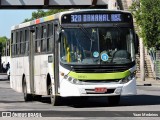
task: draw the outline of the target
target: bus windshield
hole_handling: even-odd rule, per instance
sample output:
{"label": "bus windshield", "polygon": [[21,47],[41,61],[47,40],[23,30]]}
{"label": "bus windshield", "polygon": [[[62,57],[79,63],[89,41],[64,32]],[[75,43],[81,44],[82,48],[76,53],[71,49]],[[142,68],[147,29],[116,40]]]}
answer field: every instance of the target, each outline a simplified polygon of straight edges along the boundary
{"label": "bus windshield", "polygon": [[78,28],[65,28],[63,29],[63,33],[61,36],[61,43],[60,52],[61,62],[69,64],[124,64],[133,62],[135,60],[134,45],[134,35],[133,29],[129,28],[121,28],[117,27],[107,28],[103,27],[99,28],[87,28],[82,27]]}

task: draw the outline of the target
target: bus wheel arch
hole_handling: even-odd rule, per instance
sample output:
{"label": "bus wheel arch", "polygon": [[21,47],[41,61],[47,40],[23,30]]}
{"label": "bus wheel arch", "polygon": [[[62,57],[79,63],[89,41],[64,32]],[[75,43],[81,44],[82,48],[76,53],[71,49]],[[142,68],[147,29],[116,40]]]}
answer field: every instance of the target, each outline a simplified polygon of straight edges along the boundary
{"label": "bus wheel arch", "polygon": [[52,105],[55,106],[60,104],[59,100],[60,102],[60,96],[58,96],[54,93],[52,92],[56,90],[52,90],[55,88],[53,88],[51,79],[50,74],[47,74],[47,94],[50,95],[50,100]]}
{"label": "bus wheel arch", "polygon": [[25,74],[23,74],[22,77],[22,91],[24,94],[24,86],[26,83]]}
{"label": "bus wheel arch", "polygon": [[47,95],[50,95],[50,88],[52,84],[50,83],[52,83],[51,80],[50,74],[48,72],[47,77],[47,84],[46,82],[47,88]]}
{"label": "bus wheel arch", "polygon": [[33,96],[31,95],[33,94],[28,94],[27,89],[27,84],[25,75],[23,73],[22,80],[22,92],[23,90],[24,98],[25,102],[30,101],[32,101]]}

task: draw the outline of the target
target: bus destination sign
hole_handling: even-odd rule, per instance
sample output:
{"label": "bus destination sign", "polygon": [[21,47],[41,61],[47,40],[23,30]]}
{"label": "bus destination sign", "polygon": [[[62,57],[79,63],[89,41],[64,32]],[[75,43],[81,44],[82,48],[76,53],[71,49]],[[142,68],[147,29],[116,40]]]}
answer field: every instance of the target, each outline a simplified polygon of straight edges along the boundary
{"label": "bus destination sign", "polygon": [[102,22],[122,22],[124,21],[123,16],[122,14],[103,14],[97,13],[93,14],[94,13],[90,14],[74,14],[64,15],[62,18],[62,23],[87,23]]}

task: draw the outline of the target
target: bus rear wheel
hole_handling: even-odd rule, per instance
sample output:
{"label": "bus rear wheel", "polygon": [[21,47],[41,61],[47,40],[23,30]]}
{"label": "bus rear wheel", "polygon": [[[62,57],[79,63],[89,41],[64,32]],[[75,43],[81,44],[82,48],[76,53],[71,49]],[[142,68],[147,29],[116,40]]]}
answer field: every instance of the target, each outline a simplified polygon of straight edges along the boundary
{"label": "bus rear wheel", "polygon": [[120,95],[116,96],[108,96],[108,102],[110,106],[114,106],[119,104],[120,100]]}

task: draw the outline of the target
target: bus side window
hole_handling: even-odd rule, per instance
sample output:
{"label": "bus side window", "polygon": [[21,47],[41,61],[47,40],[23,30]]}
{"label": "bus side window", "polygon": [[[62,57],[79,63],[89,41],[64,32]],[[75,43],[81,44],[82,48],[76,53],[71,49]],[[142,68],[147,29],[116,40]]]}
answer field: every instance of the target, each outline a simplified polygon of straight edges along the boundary
{"label": "bus side window", "polygon": [[16,31],[16,55],[20,54],[19,53],[19,31]]}
{"label": "bus side window", "polygon": [[53,23],[49,23],[47,26],[47,52],[48,52],[52,51],[52,47],[53,37]]}
{"label": "bus side window", "polygon": [[24,38],[25,46],[25,54],[28,55],[29,45],[28,41],[29,37],[29,32],[26,28],[24,35],[25,34],[24,36],[25,40]]}
{"label": "bus side window", "polygon": [[37,43],[39,30],[38,27],[39,26],[36,26],[35,35],[35,53],[39,52],[38,51],[37,47],[38,47]]}
{"label": "bus side window", "polygon": [[11,34],[11,44],[13,44],[13,31]]}
{"label": "bus side window", "polygon": [[20,34],[20,54],[23,55],[24,54],[24,50],[23,45],[24,44],[23,37],[23,31],[21,29]]}
{"label": "bus side window", "polygon": [[15,31],[13,31],[11,35],[11,45],[12,53],[12,57],[14,57],[15,53]]}

